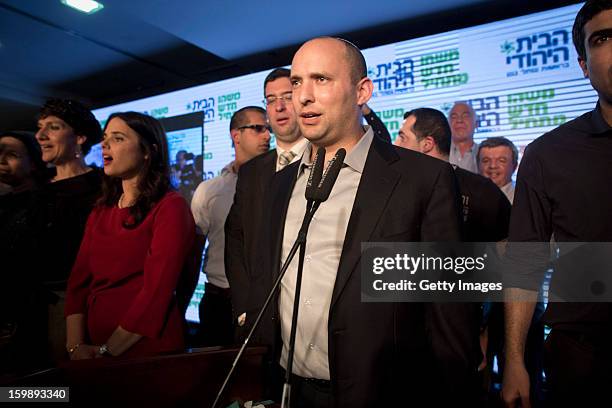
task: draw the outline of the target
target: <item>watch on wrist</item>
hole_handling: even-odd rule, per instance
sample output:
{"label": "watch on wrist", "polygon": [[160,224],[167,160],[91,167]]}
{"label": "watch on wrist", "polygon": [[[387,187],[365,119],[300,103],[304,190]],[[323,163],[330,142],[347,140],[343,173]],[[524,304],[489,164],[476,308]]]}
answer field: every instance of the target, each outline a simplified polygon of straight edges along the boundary
{"label": "watch on wrist", "polygon": [[109,352],[107,344],[104,344],[100,346],[98,350],[98,354],[101,356],[111,356],[113,355]]}

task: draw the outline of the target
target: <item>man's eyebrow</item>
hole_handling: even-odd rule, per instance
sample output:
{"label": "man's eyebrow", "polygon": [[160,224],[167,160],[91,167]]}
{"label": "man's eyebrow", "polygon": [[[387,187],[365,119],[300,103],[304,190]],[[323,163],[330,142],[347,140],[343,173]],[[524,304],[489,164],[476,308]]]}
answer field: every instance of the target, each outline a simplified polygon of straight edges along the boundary
{"label": "man's eyebrow", "polygon": [[588,42],[591,42],[593,38],[603,35],[607,35],[608,36],[612,35],[612,28],[607,28],[599,30],[592,32],[588,38]]}
{"label": "man's eyebrow", "polygon": [[324,71],[319,71],[321,72],[313,72],[309,74],[309,77],[312,78],[317,78],[321,77],[330,78],[333,76],[331,74]]}

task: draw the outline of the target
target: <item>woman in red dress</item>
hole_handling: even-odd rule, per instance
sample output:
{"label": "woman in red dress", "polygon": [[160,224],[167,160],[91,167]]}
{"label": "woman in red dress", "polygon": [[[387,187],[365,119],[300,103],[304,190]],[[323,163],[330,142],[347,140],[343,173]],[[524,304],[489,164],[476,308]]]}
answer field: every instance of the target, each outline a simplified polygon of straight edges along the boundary
{"label": "woman in red dress", "polygon": [[183,318],[176,304],[175,293],[178,279],[194,240],[195,230],[193,218],[186,202],[178,193],[171,191],[169,179],[168,149],[164,130],[155,118],[134,112],[111,114],[104,130],[103,143],[104,175],[102,196],[89,216],[84,237],[68,282],[65,311],[67,326],[67,349],[71,359],[84,359],[107,355],[112,356],[141,356],[182,350],[184,346],[183,335]]}

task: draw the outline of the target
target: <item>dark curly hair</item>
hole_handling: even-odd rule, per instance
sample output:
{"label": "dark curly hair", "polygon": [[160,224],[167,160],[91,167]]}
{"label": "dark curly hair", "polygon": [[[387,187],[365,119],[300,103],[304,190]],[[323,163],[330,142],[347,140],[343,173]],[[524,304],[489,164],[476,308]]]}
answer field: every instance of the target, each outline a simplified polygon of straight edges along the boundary
{"label": "dark curly hair", "polygon": [[[153,206],[162,199],[165,194],[171,189],[169,172],[168,147],[165,132],[160,122],[152,117],[138,112],[121,112],[110,115],[106,123],[105,130],[112,119],[118,118],[139,135],[139,143],[145,158],[138,185],[139,196],[129,210],[131,216],[129,220],[124,223],[124,227],[130,229],[137,227],[145,218]],[[111,207],[115,206],[123,192],[121,179],[104,175],[102,185],[102,195],[96,205]]]}
{"label": "dark curly hair", "polygon": [[101,141],[102,133],[101,128],[99,123],[91,111],[81,103],[75,100],[67,99],[48,99],[40,111],[37,118],[39,120],[51,116],[58,117],[72,127],[75,135],[87,137],[85,141],[81,146],[84,157],[90,151],[91,147]]}

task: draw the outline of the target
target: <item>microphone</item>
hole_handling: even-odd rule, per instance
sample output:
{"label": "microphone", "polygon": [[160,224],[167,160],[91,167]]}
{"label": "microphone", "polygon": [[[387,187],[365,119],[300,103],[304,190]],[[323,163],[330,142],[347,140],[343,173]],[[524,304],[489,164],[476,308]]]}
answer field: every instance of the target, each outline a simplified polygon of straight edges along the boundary
{"label": "microphone", "polygon": [[310,203],[316,199],[318,187],[321,181],[323,173],[324,163],[326,152],[324,147],[319,147],[316,154],[315,159],[314,165],[310,173],[307,183],[305,193],[305,197]]}
{"label": "microphone", "polygon": [[346,149],[339,149],[323,172],[326,150],[321,146],[317,151],[315,162],[308,179],[305,194],[308,203],[301,228],[295,241],[270,291],[236,357],[211,407],[216,407],[233,373],[253,334],[260,323],[264,313],[272,301],[291,262],[298,250],[300,251],[292,317],[291,329],[288,352],[288,358],[282,395],[281,408],[288,407],[291,393],[290,376],[292,372],[295,343],[297,331],[297,323],[306,240],[309,226],[314,215],[321,203],[327,200],[336,181],[346,155]]}
{"label": "microphone", "polygon": [[330,161],[318,185],[314,201],[323,202],[327,200],[336,181],[344,161],[346,154],[346,150],[342,148],[336,152],[336,154]]}

